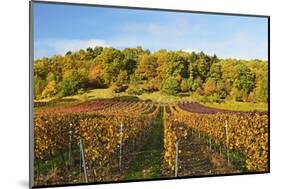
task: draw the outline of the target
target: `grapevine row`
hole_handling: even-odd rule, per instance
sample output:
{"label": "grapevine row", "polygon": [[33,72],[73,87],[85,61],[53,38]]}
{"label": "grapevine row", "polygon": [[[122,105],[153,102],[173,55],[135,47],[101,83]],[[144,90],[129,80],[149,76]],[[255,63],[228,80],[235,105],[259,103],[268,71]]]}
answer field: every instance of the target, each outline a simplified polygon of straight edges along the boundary
{"label": "grapevine row", "polygon": [[95,167],[106,167],[111,166],[111,159],[117,152],[120,147],[120,124],[124,125],[122,136],[123,145],[127,145],[130,141],[135,140],[143,134],[148,132],[151,125],[158,113],[159,107],[152,104],[142,103],[127,103],[123,104],[119,102],[105,109],[92,112],[40,114],[36,114],[34,119],[35,131],[35,137],[34,141],[35,145],[35,158],[43,160],[57,153],[65,151],[69,148],[70,136],[71,134],[71,142],[73,146],[77,145],[80,139],[84,139],[85,155],[87,161],[87,165],[90,171],[88,174],[98,176]]}
{"label": "grapevine row", "polygon": [[205,114],[185,111],[178,106],[170,106],[168,111],[164,119],[165,121],[165,144],[166,150],[165,155],[165,159],[171,169],[173,169],[174,161],[173,163],[175,141],[179,138],[186,136],[187,130],[192,130],[202,135],[208,136],[213,142],[219,145],[224,146],[228,149],[238,151],[246,156],[246,168],[250,171],[264,171],[268,170],[268,114],[252,113],[228,113],[220,112],[212,114]]}

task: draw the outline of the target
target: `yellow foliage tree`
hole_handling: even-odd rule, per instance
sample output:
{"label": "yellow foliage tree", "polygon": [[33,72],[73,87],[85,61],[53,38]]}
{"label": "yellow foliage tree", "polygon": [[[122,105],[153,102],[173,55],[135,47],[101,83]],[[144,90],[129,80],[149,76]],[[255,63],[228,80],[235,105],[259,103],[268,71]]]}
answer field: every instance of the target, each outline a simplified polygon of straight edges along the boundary
{"label": "yellow foliage tree", "polygon": [[50,81],[44,89],[42,93],[42,97],[45,98],[49,98],[57,94],[57,85],[55,81]]}

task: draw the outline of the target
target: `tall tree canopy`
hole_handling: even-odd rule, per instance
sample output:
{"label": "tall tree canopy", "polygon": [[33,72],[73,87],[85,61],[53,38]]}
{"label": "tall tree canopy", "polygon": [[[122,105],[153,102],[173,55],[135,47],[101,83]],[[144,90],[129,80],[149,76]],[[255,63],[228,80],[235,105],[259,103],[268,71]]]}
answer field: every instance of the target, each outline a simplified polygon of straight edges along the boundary
{"label": "tall tree canopy", "polygon": [[126,91],[131,94],[139,95],[146,92],[160,91],[167,94],[176,95],[180,92],[184,92],[190,95],[197,95],[217,100],[228,99],[243,101],[266,102],[268,99],[268,64],[266,61],[256,60],[219,59],[216,55],[210,56],[202,52],[198,53],[194,52],[174,51],[170,51],[163,49],[151,53],[151,52],[140,47],[132,48],[126,48],[122,50],[111,48],[97,47],[93,48],[89,47],[75,52],[68,51],[64,56],[59,56],[47,57],[35,60],[34,65],[34,90],[35,98],[38,99],[65,96],[77,94],[80,91],[91,89],[112,87],[116,93]]}

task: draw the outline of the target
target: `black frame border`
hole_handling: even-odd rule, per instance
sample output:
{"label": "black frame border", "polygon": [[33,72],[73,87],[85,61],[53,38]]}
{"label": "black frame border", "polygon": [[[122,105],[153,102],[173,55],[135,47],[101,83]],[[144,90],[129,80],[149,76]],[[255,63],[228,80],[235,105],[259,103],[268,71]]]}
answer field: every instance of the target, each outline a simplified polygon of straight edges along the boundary
{"label": "black frame border", "polygon": [[[62,2],[53,1],[31,0],[29,2],[29,188],[50,188],[59,187],[93,185],[107,184],[126,183],[138,182],[151,181],[174,180],[188,179],[193,178],[207,178],[216,177],[233,176],[250,175],[254,175],[270,173],[270,109],[270,16],[268,15],[245,14],[235,13],[217,12],[199,11],[179,9],[150,8],[146,7],[123,6],[117,5],[92,4],[86,3]],[[67,184],[48,185],[34,186],[34,146],[33,113],[34,104],[33,101],[33,73],[34,51],[34,15],[33,4],[35,3],[45,4],[62,5],[80,6],[89,7],[114,8],[121,9],[144,10],[152,11],[175,12],[203,14],[215,15],[234,16],[254,17],[263,18],[267,18],[268,22],[268,73],[268,170],[263,172],[252,172],[240,173],[222,174],[204,175],[188,176],[178,177],[174,178],[174,177],[147,179],[137,179],[118,181],[94,182],[87,183]]]}

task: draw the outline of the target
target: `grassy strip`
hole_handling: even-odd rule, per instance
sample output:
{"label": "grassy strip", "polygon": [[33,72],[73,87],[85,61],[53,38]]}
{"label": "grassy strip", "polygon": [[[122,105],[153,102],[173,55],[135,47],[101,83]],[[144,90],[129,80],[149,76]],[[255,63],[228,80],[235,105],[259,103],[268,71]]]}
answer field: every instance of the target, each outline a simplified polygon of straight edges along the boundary
{"label": "grassy strip", "polygon": [[150,133],[143,147],[140,151],[148,151],[144,153],[140,153],[129,165],[129,169],[125,171],[125,180],[147,179],[160,178],[162,173],[162,167],[163,155],[162,153],[164,149],[163,140],[163,108],[161,107],[160,111],[154,123],[153,128]]}
{"label": "grassy strip", "polygon": [[259,111],[261,112],[268,111],[268,104],[266,103],[260,103],[242,102],[227,102],[223,103],[204,103],[204,105],[213,108],[224,109],[228,110],[245,111]]}
{"label": "grassy strip", "polygon": [[[68,152],[69,154],[68,150],[64,150],[64,151],[59,152],[52,156],[49,156],[45,158],[47,160],[35,160],[34,165],[35,165],[34,174],[35,178],[38,174],[38,173],[41,175],[45,175],[49,173],[53,168],[67,166],[67,162],[69,161]],[[72,158],[74,159],[80,156],[80,152],[78,146],[73,146],[74,149],[72,149]]]}
{"label": "grassy strip", "polygon": [[[105,89],[95,89],[91,90],[86,93],[81,95],[77,95],[69,96],[63,98],[54,104],[53,106],[65,106],[65,107],[77,104],[77,103],[91,100],[112,99],[118,98],[129,99],[149,100],[158,103],[167,103],[171,104],[181,102],[193,101],[201,103],[209,107],[214,108],[230,110],[243,111],[268,111],[268,104],[266,103],[239,102],[231,101],[227,101],[220,103],[212,103],[208,102],[204,103],[201,102],[199,96],[190,96],[186,93],[181,93],[177,95],[170,95],[164,94],[160,92],[144,93],[141,95],[131,95],[125,92],[119,93],[115,93],[109,88]],[[36,102],[47,102],[49,101],[43,100],[42,100]],[[53,107],[50,104],[49,107]]]}
{"label": "grassy strip", "polygon": [[[200,102],[200,98],[195,96],[190,96],[186,93],[181,93],[177,95],[170,95],[164,94],[160,92],[144,93],[141,95],[129,95],[129,94],[125,92],[119,93],[115,93],[109,88],[107,89],[97,89],[91,90],[88,92],[82,95],[77,95],[65,97],[62,99],[70,99],[82,101],[88,100],[109,99],[123,97],[135,97],[136,99],[143,100],[149,100],[158,103],[170,103],[168,104],[174,103],[191,101]],[[218,103],[202,103],[205,105],[212,108],[225,109],[229,110],[246,111],[268,111],[268,104],[266,103],[260,103],[244,102],[224,101],[226,102]]]}
{"label": "grassy strip", "polygon": [[[243,154],[237,151],[233,150],[229,150],[229,158],[231,163],[234,167],[242,172],[248,172],[247,168],[246,167],[246,156]],[[227,160],[227,151],[226,147],[221,144],[217,144],[213,142],[212,142],[211,146],[212,150],[213,150],[219,153]],[[210,141],[208,136],[204,136],[204,135],[198,140],[200,140],[206,145],[209,147],[210,147]],[[197,135],[196,133],[195,136]]]}

